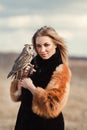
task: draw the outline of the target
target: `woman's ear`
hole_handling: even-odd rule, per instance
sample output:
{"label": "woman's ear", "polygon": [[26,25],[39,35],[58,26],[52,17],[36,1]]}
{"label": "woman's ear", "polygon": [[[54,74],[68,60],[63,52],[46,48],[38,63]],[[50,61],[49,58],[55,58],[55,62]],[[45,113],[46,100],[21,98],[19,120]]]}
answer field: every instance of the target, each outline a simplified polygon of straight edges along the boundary
{"label": "woman's ear", "polygon": [[55,43],[55,49],[59,48],[58,47],[57,43],[56,45]]}
{"label": "woman's ear", "polygon": [[55,47],[55,50],[57,48],[57,44],[54,43]]}

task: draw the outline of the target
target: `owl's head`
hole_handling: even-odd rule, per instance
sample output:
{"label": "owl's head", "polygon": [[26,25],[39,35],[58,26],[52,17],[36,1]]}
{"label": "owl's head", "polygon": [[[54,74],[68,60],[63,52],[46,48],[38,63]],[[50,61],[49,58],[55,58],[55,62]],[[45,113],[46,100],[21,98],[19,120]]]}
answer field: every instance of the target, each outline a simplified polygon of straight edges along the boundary
{"label": "owl's head", "polygon": [[34,55],[34,51],[33,46],[29,44],[25,44],[24,47],[25,45],[25,49],[27,53],[27,54],[31,54],[33,56]]}

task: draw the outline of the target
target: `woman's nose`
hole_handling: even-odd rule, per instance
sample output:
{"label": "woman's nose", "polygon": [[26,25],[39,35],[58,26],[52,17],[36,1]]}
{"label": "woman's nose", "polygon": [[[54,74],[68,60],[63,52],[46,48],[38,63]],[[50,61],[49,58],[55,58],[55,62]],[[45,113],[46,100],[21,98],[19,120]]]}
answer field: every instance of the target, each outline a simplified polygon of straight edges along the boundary
{"label": "woman's nose", "polygon": [[41,47],[41,52],[44,52],[45,51],[45,47]]}

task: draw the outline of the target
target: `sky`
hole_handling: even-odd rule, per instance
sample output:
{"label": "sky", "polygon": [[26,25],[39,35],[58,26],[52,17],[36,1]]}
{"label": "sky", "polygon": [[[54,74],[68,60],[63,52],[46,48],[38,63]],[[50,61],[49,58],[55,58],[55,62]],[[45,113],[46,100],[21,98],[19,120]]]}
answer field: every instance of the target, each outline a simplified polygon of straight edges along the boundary
{"label": "sky", "polygon": [[24,46],[24,44],[28,43],[31,44],[31,39],[36,30],[43,26],[50,26],[54,28],[60,36],[64,39],[67,46],[69,55],[72,56],[80,56],[87,57],[87,0],[0,0],[0,52],[20,52]]}

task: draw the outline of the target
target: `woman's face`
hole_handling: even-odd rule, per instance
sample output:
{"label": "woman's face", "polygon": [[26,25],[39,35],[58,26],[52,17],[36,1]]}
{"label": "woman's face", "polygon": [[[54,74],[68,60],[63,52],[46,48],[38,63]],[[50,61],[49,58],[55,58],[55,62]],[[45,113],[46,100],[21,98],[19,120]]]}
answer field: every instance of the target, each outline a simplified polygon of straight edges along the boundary
{"label": "woman's face", "polygon": [[56,45],[55,45],[50,37],[46,36],[38,36],[36,39],[36,50],[38,54],[39,54],[42,59],[48,59],[54,54],[55,54],[56,49]]}

